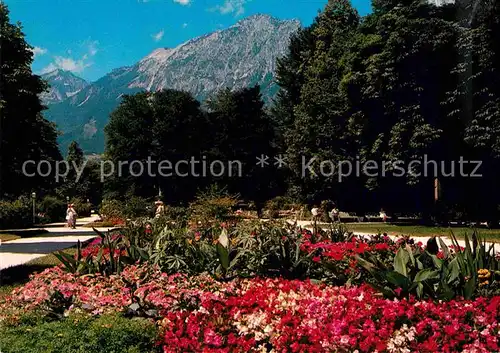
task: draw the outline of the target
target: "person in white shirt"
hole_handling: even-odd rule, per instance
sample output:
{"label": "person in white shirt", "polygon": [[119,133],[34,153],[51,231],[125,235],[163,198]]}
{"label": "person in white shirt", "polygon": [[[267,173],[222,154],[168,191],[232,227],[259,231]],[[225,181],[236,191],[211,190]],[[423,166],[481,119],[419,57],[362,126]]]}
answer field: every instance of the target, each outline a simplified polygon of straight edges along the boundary
{"label": "person in white shirt", "polygon": [[76,222],[77,214],[74,208],[74,206],[73,204],[69,204],[67,210],[67,212],[66,219],[68,223],[68,227],[73,228],[73,229],[76,228]]}
{"label": "person in white shirt", "polygon": [[334,206],[329,215],[332,221],[340,221],[339,213],[339,209],[335,206]]}
{"label": "person in white shirt", "polygon": [[313,221],[316,221],[318,219],[320,212],[319,208],[316,206],[315,206],[311,209],[312,217]]}
{"label": "person in white shirt", "polygon": [[165,210],[164,203],[161,201],[156,201],[155,204],[157,208],[156,209],[155,214],[155,218],[158,218],[162,216]]}
{"label": "person in white shirt", "polygon": [[387,221],[387,215],[386,213],[382,208],[380,212],[380,217],[384,223]]}

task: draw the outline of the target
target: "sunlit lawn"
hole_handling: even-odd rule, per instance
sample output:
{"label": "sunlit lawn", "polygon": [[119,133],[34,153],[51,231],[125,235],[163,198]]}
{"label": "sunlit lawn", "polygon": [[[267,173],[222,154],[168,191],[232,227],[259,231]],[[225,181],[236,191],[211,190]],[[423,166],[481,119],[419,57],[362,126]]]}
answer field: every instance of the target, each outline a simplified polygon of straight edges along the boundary
{"label": "sunlit lawn", "polygon": [[[386,233],[389,235],[408,235],[414,237],[445,236],[450,236],[451,232],[458,238],[464,238],[465,234],[470,236],[473,232],[473,228],[463,227],[431,227],[415,225],[402,225],[380,224],[369,223],[371,224],[356,223],[354,224],[346,224],[346,227],[351,231],[356,232],[371,233],[375,234],[380,233]],[[493,241],[500,241],[500,229],[493,229],[477,228],[478,232],[488,240]]]}
{"label": "sunlit lawn", "polygon": [[[458,239],[464,239],[465,235],[471,236],[475,228],[463,227],[433,227],[417,225],[398,225],[379,223],[345,223],[343,224],[350,232],[355,232],[373,234],[385,234],[395,236],[407,235],[413,237],[429,237],[434,236],[449,237],[452,231]],[[492,242],[500,242],[500,229],[476,228],[479,235]],[[318,223],[318,226],[328,228],[330,224],[326,223]],[[312,228],[312,224],[305,227]]]}
{"label": "sunlit lawn", "polygon": [[18,239],[22,237],[12,234],[4,234],[0,233],[0,241],[5,242],[3,241],[8,241]]}
{"label": "sunlit lawn", "polygon": [[5,231],[0,230],[0,241],[6,241],[15,240],[20,238],[24,238],[41,237],[48,235],[48,231],[44,229],[37,229],[23,230],[19,230],[7,231],[3,230]]}

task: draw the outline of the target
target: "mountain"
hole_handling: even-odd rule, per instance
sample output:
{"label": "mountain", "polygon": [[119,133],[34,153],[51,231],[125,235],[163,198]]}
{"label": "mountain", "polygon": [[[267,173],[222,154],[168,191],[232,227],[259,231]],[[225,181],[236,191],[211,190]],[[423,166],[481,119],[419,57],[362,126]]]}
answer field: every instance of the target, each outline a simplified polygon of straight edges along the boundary
{"label": "mountain", "polygon": [[49,85],[48,91],[41,94],[40,97],[45,104],[52,104],[60,102],[76,94],[89,85],[88,82],[68,71],[57,69],[41,76]]}
{"label": "mountain", "polygon": [[167,88],[189,91],[201,102],[223,88],[236,89],[255,85],[259,85],[267,102],[277,93],[277,86],[274,79],[277,58],[286,54],[290,36],[300,28],[300,23],[296,20],[279,20],[266,15],[255,15],[244,19],[227,29],[214,32],[188,41],[174,48],[161,48],[154,51],[134,65],[117,69],[84,88],[76,94],[56,104],[51,104],[45,114],[48,119],[57,123],[60,130],[64,132],[60,139],[60,143],[63,153],[72,140],[77,140],[85,152],[101,153],[104,148],[104,137],[103,128],[107,123],[111,112],[116,108],[124,94],[133,94],[143,90],[156,91]]}
{"label": "mountain", "polygon": [[452,4],[455,3],[455,0],[430,0],[430,2],[436,4],[434,5],[440,6],[448,4]]}

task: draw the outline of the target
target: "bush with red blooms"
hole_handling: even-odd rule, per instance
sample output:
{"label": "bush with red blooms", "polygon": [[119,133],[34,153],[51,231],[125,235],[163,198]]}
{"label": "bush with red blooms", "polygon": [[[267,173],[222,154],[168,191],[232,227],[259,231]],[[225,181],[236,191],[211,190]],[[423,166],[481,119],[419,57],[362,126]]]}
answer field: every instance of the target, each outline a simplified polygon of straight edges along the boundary
{"label": "bush with red blooms", "polygon": [[111,312],[124,312],[134,302],[154,309],[164,353],[189,352],[430,352],[492,352],[500,350],[500,297],[480,298],[473,301],[455,300],[444,303],[428,301],[385,299],[368,286],[338,287],[314,284],[309,281],[255,278],[218,282],[206,275],[189,277],[184,275],[166,275],[153,265],[128,266],[121,274],[107,277],[99,275],[79,276],[64,272],[58,266],[36,275],[23,287],[14,290],[12,294],[0,304],[0,323],[5,320],[14,321],[27,311],[45,310],[48,302],[55,292],[67,299],[64,314],[79,312],[94,315]]}
{"label": "bush with red blooms", "polygon": [[[100,250],[102,249],[102,255],[105,256],[109,255],[109,247],[103,246],[102,238],[101,237],[95,239],[82,249],[81,250],[81,257],[86,258],[90,256],[94,257],[98,256]],[[121,255],[125,255],[127,250],[123,249],[114,249],[114,256],[115,258]],[[122,236],[117,234],[109,238],[113,241],[121,237]],[[75,254],[75,258],[79,255]]]}

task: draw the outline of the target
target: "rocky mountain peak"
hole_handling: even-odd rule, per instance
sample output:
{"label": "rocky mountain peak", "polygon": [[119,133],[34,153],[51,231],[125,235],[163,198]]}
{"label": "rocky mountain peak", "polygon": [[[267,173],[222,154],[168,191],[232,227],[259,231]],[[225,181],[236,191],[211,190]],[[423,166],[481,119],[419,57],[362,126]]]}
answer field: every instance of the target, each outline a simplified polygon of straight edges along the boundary
{"label": "rocky mountain peak", "polygon": [[104,135],[103,130],[109,119],[109,115],[117,106],[124,94],[132,94],[142,91],[156,91],[167,88],[190,92],[198,100],[203,101],[225,88],[237,89],[259,85],[265,101],[271,101],[278,89],[274,77],[277,59],[287,53],[290,38],[300,27],[300,22],[295,20],[280,20],[267,15],[258,14],[244,19],[226,29],[220,30],[197,37],[180,44],[174,48],[158,48],[135,64],[115,70],[58,104],[51,105],[46,113],[47,118],[57,123],[60,129],[66,133],[60,139],[62,150],[66,150],[68,143],[76,139],[86,152],[102,152],[104,148]]}
{"label": "rocky mountain peak", "polygon": [[41,94],[40,97],[45,104],[51,104],[60,102],[76,94],[89,85],[89,83],[71,72],[60,69],[56,69],[41,76],[49,85],[48,91]]}

